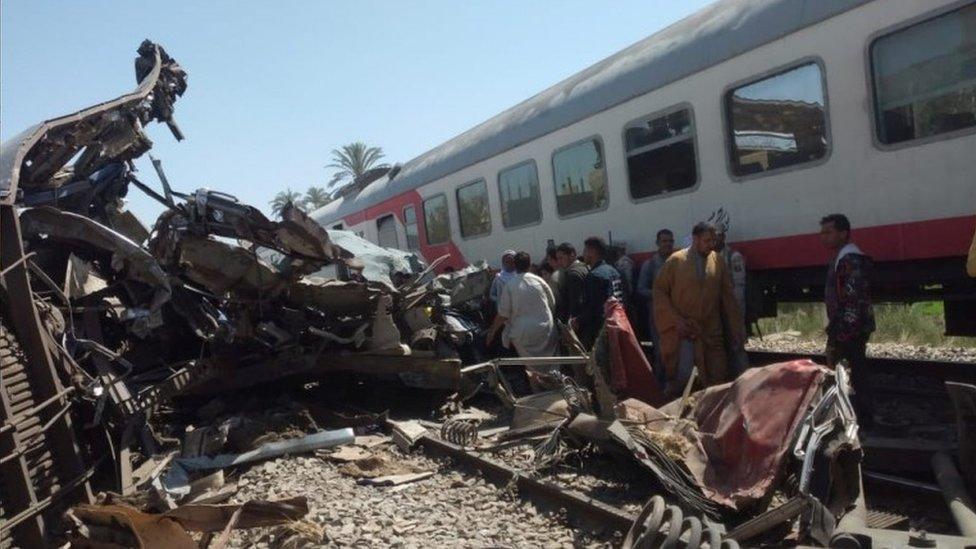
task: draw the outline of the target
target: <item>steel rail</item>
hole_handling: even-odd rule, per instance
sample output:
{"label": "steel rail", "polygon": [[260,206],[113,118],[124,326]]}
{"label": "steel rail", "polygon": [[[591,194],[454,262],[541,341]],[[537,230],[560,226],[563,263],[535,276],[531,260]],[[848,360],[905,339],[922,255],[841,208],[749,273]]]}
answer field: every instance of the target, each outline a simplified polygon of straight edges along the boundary
{"label": "steel rail", "polygon": [[473,468],[491,482],[501,487],[517,486],[519,496],[543,507],[556,510],[563,509],[571,516],[591,526],[607,528],[626,534],[635,521],[636,516],[569,489],[562,488],[551,483],[532,478],[499,462],[483,457],[454,444],[426,435],[418,439],[418,445],[428,454],[434,456],[448,457]]}

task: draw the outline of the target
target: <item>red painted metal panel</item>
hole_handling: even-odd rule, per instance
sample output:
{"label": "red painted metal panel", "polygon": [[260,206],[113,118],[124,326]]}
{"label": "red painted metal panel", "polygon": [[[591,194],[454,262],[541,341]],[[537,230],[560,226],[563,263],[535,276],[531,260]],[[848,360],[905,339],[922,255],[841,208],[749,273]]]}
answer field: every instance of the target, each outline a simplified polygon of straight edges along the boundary
{"label": "red painted metal panel", "polygon": [[416,190],[411,190],[396,196],[362,211],[344,218],[345,226],[351,226],[374,220],[380,217],[391,214],[395,215],[401,224],[404,224],[403,208],[410,204],[416,208],[421,254],[428,262],[446,254],[450,254],[450,258],[442,265],[441,269],[449,266],[458,269],[463,268],[467,263],[461,251],[453,240],[442,244],[432,245],[427,243],[425,224],[422,206],[422,198]]}

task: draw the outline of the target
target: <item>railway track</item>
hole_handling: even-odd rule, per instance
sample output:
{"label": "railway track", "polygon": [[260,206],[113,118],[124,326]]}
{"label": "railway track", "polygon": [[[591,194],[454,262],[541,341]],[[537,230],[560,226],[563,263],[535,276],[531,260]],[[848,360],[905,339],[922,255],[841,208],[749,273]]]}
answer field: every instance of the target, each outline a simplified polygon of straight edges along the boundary
{"label": "railway track", "polygon": [[[956,381],[968,383],[976,383],[976,364],[960,362],[918,359],[872,357],[868,356],[865,364],[870,369],[872,374],[883,374],[899,376],[918,376],[938,379],[944,381]],[[822,364],[825,360],[824,354],[748,350],[750,364],[758,366],[799,359],[809,359]]]}
{"label": "railway track", "polygon": [[[597,498],[542,475],[530,475],[511,465],[508,460],[489,457],[483,453],[443,440],[435,436],[426,436],[417,445],[428,455],[449,458],[461,467],[476,471],[487,480],[502,488],[514,488],[518,495],[544,509],[564,512],[580,525],[599,525],[625,534],[638,516],[632,510],[624,509],[613,503]],[[940,406],[948,406],[948,399],[941,382],[948,380],[976,382],[976,365],[956,362],[906,359],[869,358],[868,365],[874,373],[893,382],[879,392],[892,396],[894,401],[903,401],[907,395],[930,402],[938,402]],[[760,351],[749,351],[750,363],[758,366],[799,359],[809,359],[823,364],[824,356],[820,354]],[[889,527],[894,524],[903,524],[909,519],[904,515],[887,513],[883,507],[869,511],[869,524],[875,528]],[[887,458],[890,453],[900,453],[902,448],[880,449],[871,446],[872,457]],[[905,386],[900,385],[908,378],[918,376],[926,378],[922,384],[910,380]],[[928,451],[918,461],[928,469]],[[947,417],[952,416],[949,408],[944,411]],[[933,498],[933,503],[938,505],[938,498]]]}
{"label": "railway track", "polygon": [[503,463],[483,456],[452,443],[430,436],[425,436],[418,443],[425,453],[432,456],[451,458],[462,465],[474,469],[492,483],[502,487],[514,486],[518,491],[519,495],[543,508],[554,510],[565,509],[570,515],[592,527],[599,526],[609,528],[625,534],[637,516],[575,491],[566,489],[549,482],[525,475]]}
{"label": "railway track", "polygon": [[[635,528],[635,522],[647,520],[645,513],[638,514],[554,481],[545,474],[530,474],[501,460],[487,457],[484,452],[461,446],[432,435],[419,438],[418,447],[430,457],[450,458],[456,466],[473,471],[501,489],[514,491],[519,497],[536,505],[540,510],[562,514],[575,526],[589,529],[615,532],[620,540]],[[937,486],[869,472],[866,481],[870,484],[869,497],[876,489],[878,497],[871,497],[867,508],[866,523],[869,528],[882,529],[886,528],[907,529],[910,517],[892,509],[894,503],[920,500],[931,506],[931,514],[941,520],[948,529],[952,528],[940,490]],[[804,507],[793,508],[794,500],[732,528],[721,526],[715,523],[703,522],[702,529],[725,540],[723,547],[737,547],[736,542],[744,543],[774,526],[798,517]],[[635,478],[634,482],[647,482],[639,478]],[[899,489],[892,493],[892,486]],[[681,513],[676,507],[672,512]]]}

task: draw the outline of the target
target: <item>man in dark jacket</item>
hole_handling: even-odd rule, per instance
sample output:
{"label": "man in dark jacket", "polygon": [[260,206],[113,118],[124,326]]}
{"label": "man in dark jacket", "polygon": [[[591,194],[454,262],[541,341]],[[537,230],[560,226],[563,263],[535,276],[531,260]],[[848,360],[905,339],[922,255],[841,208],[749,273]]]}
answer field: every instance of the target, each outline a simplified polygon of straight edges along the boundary
{"label": "man in dark jacket", "polygon": [[578,314],[574,315],[576,322],[573,329],[577,331],[584,348],[591,349],[604,322],[604,303],[609,297],[622,298],[622,286],[620,274],[616,269],[605,261],[607,246],[603,240],[597,237],[590,237],[584,241],[584,260],[590,269],[584,280],[582,300]]}
{"label": "man in dark jacket", "polygon": [[578,314],[582,301],[584,280],[589,270],[587,266],[577,258],[576,247],[565,241],[556,248],[556,254],[560,269],[560,274],[556,305],[556,318],[563,323],[568,323],[570,318]]}
{"label": "man in dark jacket", "polygon": [[831,214],[822,218],[820,235],[823,245],[832,252],[825,285],[825,301],[828,319],[826,358],[829,366],[833,367],[842,360],[846,360],[851,372],[851,383],[855,392],[854,404],[860,424],[868,429],[873,423],[873,398],[870,382],[866,377],[865,366],[866,344],[875,327],[875,322],[870,294],[869,273],[872,263],[870,257],[864,254],[850,239],[851,228],[849,220],[842,214]]}

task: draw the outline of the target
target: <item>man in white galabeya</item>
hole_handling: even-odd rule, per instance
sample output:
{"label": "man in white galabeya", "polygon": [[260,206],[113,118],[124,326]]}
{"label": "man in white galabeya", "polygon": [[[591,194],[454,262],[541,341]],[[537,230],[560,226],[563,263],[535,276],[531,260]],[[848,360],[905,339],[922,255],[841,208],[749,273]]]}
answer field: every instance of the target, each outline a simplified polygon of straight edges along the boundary
{"label": "man in white galabeya", "polygon": [[[531,258],[527,252],[519,251],[514,257],[515,276],[507,282],[502,290],[498,303],[498,313],[488,332],[488,345],[492,343],[498,332],[502,329],[502,342],[504,346],[515,349],[521,357],[539,357],[554,356],[557,350],[558,338],[553,313],[555,301],[552,291],[542,278],[529,272],[531,265]],[[551,367],[526,367],[532,387],[539,387],[539,375],[547,372]]]}

